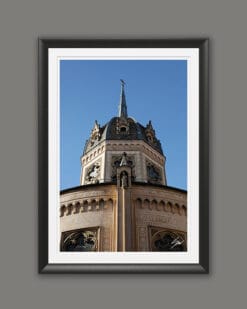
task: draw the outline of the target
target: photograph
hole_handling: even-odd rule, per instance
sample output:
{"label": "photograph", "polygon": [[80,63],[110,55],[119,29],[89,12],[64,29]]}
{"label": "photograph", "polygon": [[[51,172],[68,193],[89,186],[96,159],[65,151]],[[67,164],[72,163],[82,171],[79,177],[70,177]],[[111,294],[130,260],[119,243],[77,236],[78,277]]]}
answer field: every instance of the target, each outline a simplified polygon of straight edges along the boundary
{"label": "photograph", "polygon": [[39,263],[41,272],[126,272],[206,272],[208,246],[207,213],[208,209],[207,178],[208,149],[207,144],[207,40],[64,40],[40,39],[39,76],[39,145],[40,149],[39,168],[39,197]]}
{"label": "photograph", "polygon": [[60,245],[61,251],[187,251],[187,245],[187,119],[187,64],[185,60],[62,60],[60,66],[60,113],[61,117],[60,128],[61,165],[60,184],[60,228],[61,236]]}

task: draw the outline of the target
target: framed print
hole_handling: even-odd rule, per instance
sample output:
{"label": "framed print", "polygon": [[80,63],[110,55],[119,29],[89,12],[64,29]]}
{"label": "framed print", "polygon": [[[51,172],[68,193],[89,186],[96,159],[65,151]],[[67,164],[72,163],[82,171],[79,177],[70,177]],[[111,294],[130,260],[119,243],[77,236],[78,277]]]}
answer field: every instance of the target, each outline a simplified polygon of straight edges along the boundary
{"label": "framed print", "polygon": [[70,39],[39,39],[39,273],[209,273],[208,219],[209,215],[208,168],[208,39],[92,40]]}

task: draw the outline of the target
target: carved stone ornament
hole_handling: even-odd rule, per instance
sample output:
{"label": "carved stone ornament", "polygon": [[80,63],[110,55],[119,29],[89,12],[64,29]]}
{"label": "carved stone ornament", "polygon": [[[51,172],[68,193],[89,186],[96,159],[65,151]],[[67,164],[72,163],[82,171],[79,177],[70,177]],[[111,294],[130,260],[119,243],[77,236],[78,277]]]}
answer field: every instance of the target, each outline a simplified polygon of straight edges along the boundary
{"label": "carved stone ornament", "polygon": [[152,251],[186,251],[186,242],[185,233],[175,231],[166,229],[158,228],[151,227],[150,230],[151,238],[151,242],[150,246]]}
{"label": "carved stone ornament", "polygon": [[129,124],[127,119],[123,118],[117,118],[116,123],[116,133],[119,134],[125,135],[129,134]]}
{"label": "carved stone ornament", "polygon": [[88,184],[94,184],[99,182],[100,178],[100,162],[95,162],[97,163],[92,164],[87,170],[85,178],[85,183]]}
{"label": "carved stone ornament", "polygon": [[127,166],[131,167],[131,175],[132,179],[135,179],[135,160],[134,156],[129,156],[125,153],[121,154],[123,155],[117,156],[112,156],[111,164],[112,168],[112,180],[115,181],[116,181],[117,177],[117,168],[121,166]]}
{"label": "carved stone ornament", "polygon": [[127,158],[127,154],[125,152],[122,154],[121,163],[120,161],[120,166],[128,166]]}
{"label": "carved stone ornament", "polygon": [[148,162],[146,167],[147,169],[147,177],[149,182],[154,183],[160,183],[162,180],[161,173],[160,169],[150,162]]}
{"label": "carved stone ornament", "polygon": [[151,121],[149,121],[149,122],[146,126],[145,131],[146,137],[149,143],[156,145],[157,144],[157,140],[155,134],[155,130],[153,128]]}
{"label": "carved stone ornament", "polygon": [[94,229],[84,229],[73,231],[64,232],[62,235],[61,250],[62,251],[97,251],[98,243],[97,230],[96,228]]}
{"label": "carved stone ornament", "polygon": [[95,142],[99,141],[101,136],[100,131],[100,126],[96,120],[93,128],[91,132],[90,139],[90,144],[92,147],[95,143]]}
{"label": "carved stone ornament", "polygon": [[123,188],[127,188],[128,186],[128,174],[124,171],[123,171],[120,176],[121,186]]}

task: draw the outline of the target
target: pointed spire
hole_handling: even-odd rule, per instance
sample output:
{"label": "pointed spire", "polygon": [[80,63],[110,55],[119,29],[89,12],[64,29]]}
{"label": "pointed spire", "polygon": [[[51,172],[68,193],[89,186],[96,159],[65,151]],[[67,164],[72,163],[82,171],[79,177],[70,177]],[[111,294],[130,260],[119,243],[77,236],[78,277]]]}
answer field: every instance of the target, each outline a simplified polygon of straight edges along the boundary
{"label": "pointed spire", "polygon": [[126,101],[124,89],[125,82],[121,79],[120,78],[121,84],[121,92],[120,96],[119,111],[119,117],[129,118],[128,117],[127,110],[127,106]]}
{"label": "pointed spire", "polygon": [[126,166],[127,164],[127,157],[126,159],[127,155],[126,152],[123,152],[120,164],[120,166]]}

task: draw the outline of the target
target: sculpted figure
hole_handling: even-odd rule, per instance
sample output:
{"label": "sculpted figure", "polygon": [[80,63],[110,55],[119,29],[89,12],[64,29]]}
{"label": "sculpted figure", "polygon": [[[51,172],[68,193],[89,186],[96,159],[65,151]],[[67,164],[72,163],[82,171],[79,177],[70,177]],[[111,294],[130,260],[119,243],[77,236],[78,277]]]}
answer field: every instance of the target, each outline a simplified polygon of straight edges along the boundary
{"label": "sculpted figure", "polygon": [[125,188],[128,186],[128,177],[126,172],[123,172],[122,176],[121,177],[121,185],[124,189]]}

